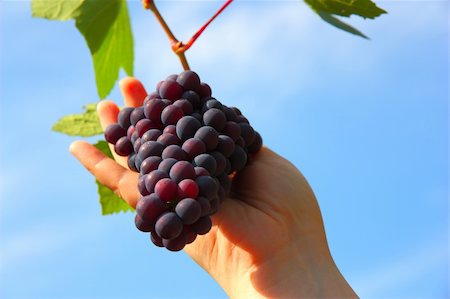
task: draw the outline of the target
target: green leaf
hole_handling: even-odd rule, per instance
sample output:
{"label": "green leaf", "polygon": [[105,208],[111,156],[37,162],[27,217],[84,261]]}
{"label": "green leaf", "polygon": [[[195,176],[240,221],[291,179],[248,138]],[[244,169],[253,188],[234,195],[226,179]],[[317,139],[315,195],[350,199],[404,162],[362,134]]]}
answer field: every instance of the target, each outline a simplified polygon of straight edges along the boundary
{"label": "green leaf", "polygon": [[336,27],[347,32],[360,36],[364,38],[368,39],[368,37],[362,33],[362,32],[342,21],[328,13],[322,12],[318,12],[318,14],[323,20]]}
{"label": "green leaf", "polygon": [[31,4],[32,14],[33,17],[38,17],[55,20],[68,20],[74,18],[78,14],[78,10],[85,0],[32,0]]}
{"label": "green leaf", "polygon": [[[121,212],[134,211],[134,209],[130,206],[121,198],[117,195],[111,190],[102,184],[96,179],[96,182],[98,189],[99,198],[102,210],[102,215],[107,215]],[[105,141],[102,140],[93,145],[106,155],[112,159],[112,154],[108,145],[109,144]]]}
{"label": "green leaf", "polygon": [[108,32],[99,48],[95,52],[91,51],[93,57],[98,93],[101,99],[102,98],[106,97],[114,86],[114,85],[118,78],[121,66],[129,76],[133,75],[133,61],[134,57],[133,52],[133,41],[127,7],[125,1],[119,1],[120,7],[116,18],[109,28]]}
{"label": "green leaf", "polygon": [[71,1],[65,0],[32,0],[32,15],[35,17],[41,17],[50,19],[61,20],[75,19],[76,26],[85,39],[92,56],[95,73],[98,94],[100,98],[104,98],[110,93],[118,78],[120,69],[123,68],[128,75],[133,76],[133,62],[134,58],[133,49],[133,40],[126,0],[75,0]]}
{"label": "green leaf", "polygon": [[376,4],[370,0],[304,0],[323,20],[336,27],[347,32],[366,38],[368,38],[362,32],[338,19],[334,15],[346,17],[349,17],[353,15],[357,15],[366,18],[374,19],[374,18],[388,12],[376,6]]}
{"label": "green leaf", "polygon": [[103,133],[98,116],[96,110],[96,104],[87,104],[85,107],[85,112],[81,114],[73,114],[65,116],[60,119],[53,125],[52,130],[58,132],[68,135],[73,136],[79,136],[86,137],[98,135]]}

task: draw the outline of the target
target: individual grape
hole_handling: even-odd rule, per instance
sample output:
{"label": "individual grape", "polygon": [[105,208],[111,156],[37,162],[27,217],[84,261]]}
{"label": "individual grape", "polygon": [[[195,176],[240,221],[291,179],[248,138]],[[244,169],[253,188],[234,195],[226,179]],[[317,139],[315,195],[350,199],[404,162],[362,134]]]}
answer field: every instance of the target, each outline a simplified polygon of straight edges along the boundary
{"label": "individual grape", "polygon": [[239,147],[245,148],[246,145],[245,142],[244,138],[241,136],[239,136],[235,142],[236,147],[237,146],[241,146]]}
{"label": "individual grape", "polygon": [[199,190],[198,186],[194,180],[190,179],[184,179],[178,183],[178,189],[179,197],[182,198],[186,198],[188,197],[193,198],[197,198],[199,191]]}
{"label": "individual grape", "polygon": [[162,243],[165,248],[171,251],[175,251],[173,252],[179,251],[183,249],[186,243],[186,235],[182,233],[180,233],[180,235],[172,239],[162,239]]}
{"label": "individual grape", "polygon": [[162,134],[161,130],[157,129],[151,129],[149,130],[143,134],[141,138],[141,142],[144,143],[148,141],[156,141],[161,134]]}
{"label": "individual grape", "polygon": [[141,218],[141,219],[154,225],[159,217],[164,213],[168,211],[168,208],[165,202],[158,197],[155,193],[140,198],[136,206],[136,212]]}
{"label": "individual grape", "polygon": [[144,220],[137,214],[135,216],[135,225],[140,231],[145,232],[150,232],[154,230],[154,224],[151,223]]}
{"label": "individual grape", "polygon": [[196,166],[197,167],[193,167],[196,173],[197,178],[199,176],[210,176],[210,174],[205,168]]}
{"label": "individual grape", "polygon": [[127,161],[128,166],[132,171],[139,172],[137,168],[136,169],[135,161],[136,155],[137,154],[133,153],[129,155]]}
{"label": "individual grape", "polygon": [[237,123],[245,123],[249,124],[249,122],[247,118],[242,115],[239,115],[237,118]]}
{"label": "individual grape", "polygon": [[161,113],[166,106],[166,104],[160,99],[152,99],[145,103],[144,107],[144,111],[145,117],[155,123],[161,123]]}
{"label": "individual grape", "polygon": [[173,105],[168,105],[170,106],[165,107],[161,114],[161,120],[162,122],[165,126],[170,125],[175,125],[178,121],[180,119],[184,116],[183,112],[181,108]]}
{"label": "individual grape", "polygon": [[[204,143],[199,139],[195,138],[189,138],[183,143],[182,148],[187,154],[188,158],[191,160],[195,157],[206,152],[206,147]],[[234,147],[234,142],[233,145]]]}
{"label": "individual grape", "polygon": [[232,170],[238,172],[243,169],[243,168],[247,162],[247,155],[242,147],[237,145],[233,153],[229,158],[231,165]]}
{"label": "individual grape", "polygon": [[133,149],[135,153],[138,152],[141,145],[141,138],[137,138],[134,142],[133,145]]}
{"label": "individual grape", "polygon": [[125,136],[118,139],[114,147],[116,153],[121,156],[126,156],[130,155],[133,151],[133,146],[130,140]]}
{"label": "individual grape", "polygon": [[137,183],[139,193],[143,196],[149,195],[150,193],[146,187],[145,184],[145,182],[147,175],[143,175],[138,178],[138,185]]}
{"label": "individual grape", "polygon": [[164,247],[162,240],[156,233],[157,232],[151,232],[150,235],[151,242],[155,245],[159,247]]}
{"label": "individual grape", "polygon": [[140,119],[136,124],[135,129],[140,137],[142,137],[144,133],[150,130],[151,129],[158,129],[160,126],[152,122],[151,120],[147,119]]}
{"label": "individual grape", "polygon": [[172,104],[174,105],[181,108],[184,114],[184,115],[188,115],[192,114],[193,110],[193,106],[192,105],[188,100],[184,99],[180,99],[176,101]]}
{"label": "individual grape", "polygon": [[188,100],[191,104],[193,108],[196,108],[200,106],[200,99],[199,95],[195,92],[191,90],[187,90],[189,91],[185,91],[180,98]]}
{"label": "individual grape", "polygon": [[227,120],[225,114],[220,110],[216,108],[212,108],[208,110],[203,114],[203,122],[206,126],[210,126],[217,130],[219,132],[223,130],[225,126]]}
{"label": "individual grape", "polygon": [[130,119],[131,125],[135,126],[137,122],[145,117],[144,112],[144,108],[142,107],[137,107],[139,108],[134,108],[130,115]]}
{"label": "individual grape", "polygon": [[262,139],[261,135],[257,132],[255,130],[255,138],[253,142],[248,146],[248,150],[250,153],[254,153],[260,150],[262,146]]}
{"label": "individual grape", "polygon": [[217,195],[210,200],[210,214],[208,215],[212,215],[215,214],[218,210],[220,203],[220,201]]}
{"label": "individual grape", "polygon": [[206,197],[201,196],[196,198],[201,207],[201,215],[202,217],[210,214],[211,207],[210,202]]}
{"label": "individual grape", "polygon": [[201,123],[195,118],[191,116],[184,116],[177,122],[176,127],[176,133],[179,138],[183,141],[184,141],[194,136],[197,131],[201,126]]}
{"label": "individual grape", "polygon": [[172,74],[168,76],[167,76],[166,80],[176,81],[178,77],[178,74]]}
{"label": "individual grape", "polygon": [[184,198],[178,202],[175,208],[175,211],[178,216],[182,221],[185,224],[192,224],[197,221],[200,217],[202,212],[200,203],[198,203],[195,199],[191,198]]}
{"label": "individual grape", "polygon": [[208,176],[199,176],[195,180],[199,188],[199,194],[208,198],[208,199],[212,199],[213,197],[217,195],[218,187],[216,183],[212,177]]}
{"label": "individual grape", "polygon": [[156,90],[158,93],[159,95],[160,86],[161,88],[162,83],[164,83],[164,80],[162,80],[158,82],[156,86]]}
{"label": "individual grape", "polygon": [[228,136],[234,141],[235,141],[240,137],[241,133],[241,129],[237,123],[236,122],[228,121],[227,121],[223,130],[222,129],[222,133]]}
{"label": "individual grape", "polygon": [[237,120],[237,116],[236,112],[232,109],[228,107],[224,106],[222,109],[227,119],[227,121],[231,121],[236,122]]}
{"label": "individual grape", "polygon": [[106,141],[112,144],[116,144],[117,141],[122,137],[126,136],[126,130],[118,124],[111,124],[105,129],[105,133],[104,133]]}
{"label": "individual grape", "polygon": [[134,126],[130,126],[129,128],[128,126],[127,133],[127,137],[130,141],[131,140],[131,136],[134,134],[135,130]]}
{"label": "individual grape", "polygon": [[200,128],[199,128],[195,134],[194,137],[203,141],[205,145],[207,150],[211,150],[215,149],[218,143],[218,134],[216,130],[212,127],[208,126],[204,126]]}
{"label": "individual grape", "polygon": [[172,101],[171,101],[167,99],[161,99],[166,106],[172,105]]}
{"label": "individual grape", "polygon": [[203,114],[199,113],[201,112],[195,111],[190,115],[195,118],[200,122],[203,122]]}
{"label": "individual grape", "polygon": [[159,93],[162,98],[167,99],[173,102],[174,101],[180,98],[183,92],[183,88],[176,81],[170,80],[165,80],[161,85],[159,89]]}
{"label": "individual grape", "polygon": [[187,158],[187,156],[186,152],[183,151],[180,146],[176,145],[170,145],[164,149],[162,153],[162,157],[163,159],[172,158],[179,160],[179,161],[188,159]]}
{"label": "individual grape", "polygon": [[169,175],[171,179],[177,183],[178,183],[185,179],[194,179],[196,175],[195,173],[194,166],[190,163],[186,161],[178,161],[180,162],[175,163],[170,170],[170,174]]}
{"label": "individual grape", "polygon": [[184,89],[185,90],[199,90],[200,88],[200,78],[195,72],[188,70],[179,74],[176,80]]}
{"label": "individual grape", "polygon": [[212,224],[211,220],[209,216],[202,216],[204,217],[200,217],[194,224],[190,225],[190,227],[193,231],[199,235],[203,235],[210,231]]}
{"label": "individual grape", "polygon": [[159,164],[158,169],[165,172],[165,173],[169,174],[171,168],[174,164],[178,162],[179,161],[173,158],[165,158],[167,159],[163,159],[161,163]]}
{"label": "individual grape", "polygon": [[255,132],[254,130],[249,124],[245,123],[239,123],[238,125],[240,126],[241,130],[241,136],[244,140],[246,145],[251,145],[253,142],[255,138]]}
{"label": "individual grape", "polygon": [[146,189],[147,189],[149,193],[153,193],[156,185],[159,181],[165,178],[167,178],[169,177],[167,173],[163,172],[164,171],[157,169],[159,170],[155,170],[149,173],[144,180]]}
{"label": "individual grape", "polygon": [[151,156],[147,158],[141,163],[140,170],[140,174],[142,175],[147,174],[154,170],[158,169],[158,167],[162,160],[160,157],[156,156]]}
{"label": "individual grape", "polygon": [[163,133],[169,133],[175,135],[176,135],[176,126],[174,125],[170,125],[166,126],[163,130]]}
{"label": "individual grape", "polygon": [[130,140],[133,145],[134,143],[139,137],[139,136],[136,130],[135,130],[131,136]]}
{"label": "individual grape", "polygon": [[173,201],[178,195],[178,187],[176,183],[172,180],[168,178],[163,178],[156,183],[154,190],[156,194],[159,197],[163,200],[167,202]]}
{"label": "individual grape", "polygon": [[131,113],[135,109],[131,107],[125,107],[119,112],[118,117],[118,122],[120,126],[126,130],[130,127],[131,123],[130,118]]}
{"label": "individual grape", "polygon": [[215,108],[221,110],[223,109],[223,105],[217,100],[215,98],[211,98],[207,100],[204,105],[202,111],[205,112],[210,109]]}
{"label": "individual grape", "polygon": [[170,145],[180,145],[181,143],[180,139],[175,135],[170,133],[164,133],[158,137],[157,142],[161,143],[164,147],[166,147]]}
{"label": "individual grape", "polygon": [[216,170],[213,174],[213,175],[217,175],[216,176],[224,172],[226,165],[226,159],[224,155],[217,151],[214,151],[210,153],[214,158],[216,162]]}
{"label": "individual grape", "polygon": [[197,236],[198,235],[194,232],[192,230],[189,226],[190,225],[184,225],[184,226],[182,234],[184,234],[186,237],[186,244],[190,244],[190,243],[194,242]]}
{"label": "individual grape", "polygon": [[139,156],[138,157],[136,153],[135,160],[135,166],[137,170],[137,172],[140,172],[141,165],[143,161]]}
{"label": "individual grape", "polygon": [[138,157],[142,159],[142,161],[151,156],[161,156],[162,153],[164,149],[164,146],[158,142],[154,141],[147,141],[140,146],[138,154]]}
{"label": "individual grape", "polygon": [[199,94],[201,98],[210,97],[212,93],[209,85],[205,83],[201,83],[200,86],[199,90]]}
{"label": "individual grape", "polygon": [[173,239],[180,235],[183,229],[183,225],[181,219],[173,212],[166,212],[160,216],[156,222],[155,226],[155,230],[159,237],[166,239]]}
{"label": "individual grape", "polygon": [[218,144],[216,149],[226,157],[228,157],[233,153],[235,146],[235,144],[232,138],[226,135],[219,135],[218,138]]}
{"label": "individual grape", "polygon": [[235,114],[238,116],[242,115],[242,112],[236,107],[230,107],[233,111],[234,109]]}
{"label": "individual grape", "polygon": [[156,91],[155,91],[151,93],[146,96],[143,103],[144,103],[144,107],[145,105],[148,101],[149,101],[153,99],[160,99],[159,93]]}
{"label": "individual grape", "polygon": [[208,154],[204,153],[206,154],[201,154],[199,155],[194,158],[194,162],[195,166],[197,166],[205,168],[209,173],[214,175],[216,173],[217,167],[217,162],[215,158],[210,154]]}

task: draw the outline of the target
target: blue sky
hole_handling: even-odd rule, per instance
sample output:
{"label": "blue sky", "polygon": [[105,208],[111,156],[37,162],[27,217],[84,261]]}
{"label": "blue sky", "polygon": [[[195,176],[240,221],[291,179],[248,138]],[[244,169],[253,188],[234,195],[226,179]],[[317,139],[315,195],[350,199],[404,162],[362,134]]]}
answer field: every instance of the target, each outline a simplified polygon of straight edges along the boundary
{"label": "blue sky", "polygon": [[[307,177],[317,196],[323,215],[331,251],[341,271],[362,298],[448,298],[448,82],[448,23],[449,7],[447,1],[384,1],[379,4],[390,12],[373,22],[351,17],[350,22],[371,37],[369,41],[339,31],[324,23],[299,1],[237,1],[210,27],[187,54],[190,64],[213,89],[213,94],[222,102],[240,107],[264,138],[265,144],[293,162]],[[97,100],[92,64],[87,47],[71,21],[60,23],[31,18],[28,1],[0,1],[0,124],[3,131],[0,146],[0,298],[227,298],[219,286],[184,253],[170,253],[150,245],[146,235],[135,230],[132,213],[101,217],[93,179],[67,151],[72,138],[49,131],[52,125],[62,115],[80,112],[83,105]],[[159,80],[180,70],[179,62],[169,49],[167,40],[151,15],[141,9],[139,0],[129,3],[135,42],[135,74],[151,90]],[[180,39],[185,40],[219,7],[215,1],[160,2],[161,11]],[[116,87],[109,97],[123,104]]]}

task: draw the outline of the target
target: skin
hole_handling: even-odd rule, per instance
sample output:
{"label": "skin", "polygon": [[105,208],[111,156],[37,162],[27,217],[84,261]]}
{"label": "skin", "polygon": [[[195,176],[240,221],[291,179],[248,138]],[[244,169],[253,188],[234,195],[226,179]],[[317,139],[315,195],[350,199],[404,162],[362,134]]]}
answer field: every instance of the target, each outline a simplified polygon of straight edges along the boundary
{"label": "skin", "polygon": [[[197,238],[194,242],[185,247],[184,251],[214,278],[231,298],[358,298],[340,273],[331,256],[326,239],[323,223],[319,207],[313,192],[304,177],[291,163],[264,146],[260,151],[250,157],[250,162],[243,171],[234,177],[230,197],[225,199],[218,212],[212,216],[213,226],[210,232]],[[137,187],[138,174],[128,169],[125,157],[114,155],[115,161],[109,158],[87,142],[77,140],[69,147],[72,154],[102,183],[111,189],[135,208],[139,195]],[[126,78],[120,81],[120,87],[126,106],[139,107],[147,94],[141,82],[133,78]],[[98,106],[98,112],[103,129],[116,121],[119,110],[116,104],[110,101],[102,101]]]}

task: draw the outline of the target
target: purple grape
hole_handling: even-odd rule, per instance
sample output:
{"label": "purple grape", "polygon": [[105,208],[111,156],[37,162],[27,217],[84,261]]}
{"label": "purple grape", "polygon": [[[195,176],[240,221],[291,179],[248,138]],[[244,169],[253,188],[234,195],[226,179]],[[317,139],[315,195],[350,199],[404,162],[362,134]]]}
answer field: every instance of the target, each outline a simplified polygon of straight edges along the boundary
{"label": "purple grape", "polygon": [[164,133],[158,137],[157,141],[163,145],[165,147],[169,146],[170,145],[180,145],[181,143],[180,139],[175,135],[170,133]]}
{"label": "purple grape", "polygon": [[203,122],[206,126],[210,126],[214,128],[218,131],[222,131],[224,128],[227,120],[225,114],[220,110],[216,108],[212,108],[208,110],[203,114]]}
{"label": "purple grape", "polygon": [[183,229],[182,235],[183,233],[186,237],[186,244],[190,244],[190,243],[194,242],[197,236],[198,235],[194,232],[192,230],[188,225],[185,225]]}
{"label": "purple grape", "polygon": [[137,138],[134,142],[133,144],[133,148],[135,153],[139,151],[141,144],[141,138]]}
{"label": "purple grape", "polygon": [[208,154],[204,153],[206,154],[201,154],[195,157],[193,163],[194,161],[195,166],[202,167],[206,169],[209,173],[214,175],[216,173],[217,167],[217,162],[215,158],[210,154]]}
{"label": "purple grape", "polygon": [[211,215],[215,214],[218,210],[220,203],[220,201],[217,195],[210,200],[210,206],[211,206],[209,215]]}
{"label": "purple grape", "polygon": [[131,125],[135,126],[137,122],[145,117],[144,112],[144,108],[142,107],[137,107],[139,108],[134,108],[130,115],[130,119]]}
{"label": "purple grape", "polygon": [[202,210],[200,203],[195,200],[196,199],[190,198],[184,198],[178,202],[175,208],[175,211],[178,216],[182,221],[185,224],[192,224],[198,220],[200,218]]}
{"label": "purple grape", "polygon": [[159,170],[155,170],[146,175],[146,177],[144,180],[146,189],[147,189],[149,193],[153,193],[155,188],[155,185],[161,180],[169,177],[168,174],[158,169]]}
{"label": "purple grape", "polygon": [[225,157],[229,157],[233,152],[235,147],[235,144],[232,138],[226,135],[219,135],[218,140],[217,150],[222,153]]}
{"label": "purple grape", "polygon": [[163,130],[163,133],[169,133],[175,135],[176,135],[176,126],[174,125],[170,125],[166,126]]}
{"label": "purple grape", "polygon": [[201,98],[210,97],[212,94],[210,86],[207,84],[202,82],[200,85],[199,92],[199,94]]}
{"label": "purple grape", "polygon": [[228,107],[231,108],[233,111],[234,109],[235,114],[238,116],[242,115],[242,112],[236,107]]}
{"label": "purple grape", "polygon": [[214,196],[217,196],[218,187],[216,183],[212,177],[208,176],[200,176],[196,178],[196,182],[199,188],[199,194],[206,197],[211,200]]}
{"label": "purple grape", "polygon": [[144,133],[150,130],[151,129],[158,129],[160,126],[157,124],[148,119],[140,119],[136,124],[135,129],[140,137],[142,137]]}
{"label": "purple grape", "polygon": [[168,208],[165,202],[159,198],[156,194],[152,193],[152,194],[140,198],[136,206],[136,212],[140,217],[143,220],[150,223],[154,226],[158,218],[164,213],[168,211]]}
{"label": "purple grape", "polygon": [[162,153],[162,158],[165,159],[169,158],[173,158],[180,161],[182,160],[186,160],[187,159],[187,155],[186,152],[183,151],[180,146],[176,145],[170,145],[164,149]]}
{"label": "purple grape", "polygon": [[210,176],[210,174],[205,168],[196,166],[197,167],[194,167],[195,172],[197,177],[202,176]]}
{"label": "purple grape", "polygon": [[176,127],[176,132],[178,137],[183,141],[184,141],[194,136],[197,131],[201,126],[201,123],[195,118],[191,116],[184,116],[177,122]]}
{"label": "purple grape", "polygon": [[170,170],[170,174],[169,175],[171,179],[177,183],[178,183],[185,179],[194,179],[196,176],[194,168],[191,163],[190,163],[186,161],[180,161],[176,163],[175,163]]}
{"label": "purple grape", "polygon": [[131,134],[130,142],[134,144],[134,143],[139,137],[139,136],[136,130]]}
{"label": "purple grape", "polygon": [[104,133],[106,141],[112,144],[116,144],[117,141],[122,137],[126,136],[127,134],[126,130],[118,124],[116,123],[117,124],[112,124],[110,125],[105,129],[105,133]]}
{"label": "purple grape", "polygon": [[158,142],[154,141],[147,141],[140,146],[138,154],[137,153],[138,157],[142,159],[142,161],[151,156],[161,156],[162,152],[163,152],[164,146]]}
{"label": "purple grape", "polygon": [[181,108],[184,114],[184,115],[188,115],[192,114],[193,110],[193,106],[192,105],[188,100],[184,99],[181,99],[176,101],[172,104],[174,105]]}
{"label": "purple grape", "polygon": [[155,123],[161,123],[161,113],[166,106],[166,104],[160,99],[152,99],[145,103],[144,110],[145,117]]}
{"label": "purple grape", "polygon": [[226,165],[226,159],[224,155],[217,151],[212,151],[214,152],[210,152],[210,153],[214,158],[216,162],[216,171],[212,174],[216,176],[224,172]]}
{"label": "purple grape", "polygon": [[162,122],[165,126],[170,125],[175,125],[178,121],[180,119],[184,116],[183,112],[181,108],[173,105],[170,105],[165,108],[164,109],[161,114],[161,120]]}
{"label": "purple grape", "polygon": [[225,126],[222,132],[226,135],[230,137],[233,141],[235,141],[239,138],[241,133],[241,129],[237,123],[235,122],[229,121],[227,122],[226,122]]}
{"label": "purple grape", "polygon": [[162,240],[156,233],[157,232],[151,232],[150,235],[151,242],[155,245],[159,247],[164,247]]}
{"label": "purple grape", "polygon": [[201,207],[201,215],[202,217],[210,214],[211,207],[210,202],[206,197],[199,196],[201,197],[197,197],[196,201],[197,200]]}
{"label": "purple grape", "polygon": [[241,136],[239,136],[235,142],[236,147],[237,146],[241,146],[239,147],[245,148],[246,145],[243,137]]}
{"label": "purple grape", "polygon": [[198,185],[197,184],[194,180],[190,179],[184,179],[178,183],[178,189],[179,197],[182,198],[186,198],[188,197],[193,198],[197,198],[199,191]]}
{"label": "purple grape", "polygon": [[191,90],[188,90],[182,94],[181,98],[184,99],[188,100],[191,104],[193,108],[195,108],[199,107],[201,102],[200,99],[199,95],[195,92]]}
{"label": "purple grape", "polygon": [[247,162],[247,155],[243,148],[240,146],[236,145],[235,149],[233,153],[229,158],[231,165],[232,170],[238,172],[243,169]]}
{"label": "purple grape", "polygon": [[123,127],[124,129],[128,129],[128,126],[129,128],[131,124],[130,117],[131,114],[134,109],[133,107],[125,107],[119,112],[118,117],[118,122],[122,128]]}
{"label": "purple grape", "polygon": [[196,118],[199,122],[203,122],[203,114],[199,113],[201,112],[194,111],[191,115],[192,117]]}
{"label": "purple grape", "polygon": [[254,153],[260,150],[262,146],[262,139],[261,135],[257,132],[255,130],[255,138],[253,142],[248,146],[248,150],[250,153]]}
{"label": "purple grape", "polygon": [[162,243],[165,248],[171,251],[175,251],[173,252],[179,251],[183,249],[186,243],[186,235],[182,233],[181,232],[180,235],[172,239],[162,239]]}
{"label": "purple grape", "polygon": [[128,166],[132,171],[139,172],[137,168],[136,169],[135,161],[136,155],[137,154],[133,153],[132,154],[128,156],[127,162]]}
{"label": "purple grape", "polygon": [[150,232],[154,230],[154,224],[151,223],[147,221],[144,221],[137,213],[135,216],[135,225],[140,231],[145,232]]}
{"label": "purple grape", "polygon": [[126,156],[130,155],[133,151],[133,146],[130,140],[125,136],[118,139],[114,147],[116,153],[121,156]]}
{"label": "purple grape", "polygon": [[236,122],[237,120],[237,116],[236,112],[232,109],[228,107],[224,106],[222,110],[224,113],[227,119],[227,121],[231,121]]}
{"label": "purple grape", "polygon": [[210,109],[215,108],[221,110],[223,109],[223,105],[216,99],[215,98],[211,98],[205,102],[203,109],[203,111],[206,111]]}
{"label": "purple grape", "polygon": [[173,239],[180,235],[183,229],[183,225],[181,219],[173,212],[166,212],[157,219],[155,226],[155,230],[159,237],[166,239]]}
{"label": "purple grape", "polygon": [[141,142],[144,143],[148,141],[156,141],[161,134],[162,134],[161,130],[157,129],[151,129],[149,130],[143,134],[141,138]]}
{"label": "purple grape", "polygon": [[162,98],[167,99],[173,102],[174,101],[180,98],[183,92],[183,88],[176,81],[170,80],[168,80],[161,83],[159,90],[159,94],[160,94]]}
{"label": "purple grape", "polygon": [[215,149],[218,143],[218,134],[216,130],[212,127],[208,126],[204,126],[200,128],[199,128],[195,134],[194,137],[203,141],[205,145],[207,150],[211,150]]}
{"label": "purple grape", "polygon": [[190,227],[192,230],[193,231],[199,235],[203,235],[210,231],[212,224],[211,220],[209,216],[203,216],[205,217],[200,217],[194,224],[190,225]]}
{"label": "purple grape", "polygon": [[143,196],[149,195],[150,193],[146,187],[145,182],[147,175],[144,175],[139,177],[137,186],[138,188],[139,193]]}
{"label": "purple grape", "polygon": [[189,70],[188,70],[179,74],[177,79],[176,80],[184,89],[185,90],[195,90],[195,91],[200,89],[200,84],[201,84],[199,76],[194,72]]}
{"label": "purple grape", "polygon": [[156,183],[154,190],[156,194],[157,195],[163,200],[167,202],[170,202],[174,200],[178,195],[178,185],[172,180],[168,178],[163,178]]}
{"label": "purple grape", "polygon": [[254,130],[249,124],[245,123],[239,123],[238,125],[240,126],[241,130],[241,136],[244,140],[246,145],[251,145],[253,142],[255,138],[255,132]]}
{"label": "purple grape", "polygon": [[167,159],[163,159],[161,163],[159,164],[158,169],[165,172],[165,173],[169,174],[171,168],[174,164],[178,162],[179,161],[173,158],[165,158]]}
{"label": "purple grape", "polygon": [[134,134],[135,130],[134,126],[130,126],[129,128],[128,126],[127,133],[127,138],[131,140],[131,136]]}
{"label": "purple grape", "polygon": [[154,170],[158,169],[158,167],[162,160],[160,157],[156,156],[151,156],[147,158],[141,163],[140,170],[140,174],[142,175],[147,174],[153,171]]}
{"label": "purple grape", "polygon": [[[204,143],[199,139],[195,138],[191,138],[189,139],[188,139],[183,143],[182,148],[187,154],[189,159],[191,160],[195,157],[206,152],[206,147]],[[234,147],[234,142],[233,145]]]}
{"label": "purple grape", "polygon": [[144,103],[144,107],[145,105],[148,101],[149,101],[153,99],[160,99],[159,93],[156,91],[155,91],[151,93],[146,96],[143,103]]}

